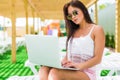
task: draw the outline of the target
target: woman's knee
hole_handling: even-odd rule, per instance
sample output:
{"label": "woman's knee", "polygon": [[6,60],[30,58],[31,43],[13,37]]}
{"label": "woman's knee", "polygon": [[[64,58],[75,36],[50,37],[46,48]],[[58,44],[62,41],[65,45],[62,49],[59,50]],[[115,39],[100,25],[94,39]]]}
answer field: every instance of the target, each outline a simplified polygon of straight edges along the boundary
{"label": "woman's knee", "polygon": [[52,68],[49,73],[48,78],[48,80],[60,80],[60,76],[59,71],[58,69]]}
{"label": "woman's knee", "polygon": [[39,74],[41,77],[45,75],[45,76],[49,74],[50,68],[45,66],[42,66],[39,71]]}
{"label": "woman's knee", "polygon": [[44,72],[42,71],[49,72],[50,68],[51,67],[43,66],[42,66],[39,71],[40,72]]}
{"label": "woman's knee", "polygon": [[45,66],[42,66],[39,71],[40,79],[41,80],[47,80],[48,79],[48,75],[50,70],[50,68]]}

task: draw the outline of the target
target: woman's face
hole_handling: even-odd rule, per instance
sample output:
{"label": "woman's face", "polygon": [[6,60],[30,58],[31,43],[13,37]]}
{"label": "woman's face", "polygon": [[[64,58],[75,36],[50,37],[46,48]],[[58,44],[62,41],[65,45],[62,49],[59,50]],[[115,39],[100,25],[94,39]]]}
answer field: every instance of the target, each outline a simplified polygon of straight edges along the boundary
{"label": "woman's face", "polygon": [[75,7],[69,6],[68,9],[68,13],[67,17],[68,19],[73,21],[75,24],[79,24],[83,21],[84,17],[83,13],[80,9]]}

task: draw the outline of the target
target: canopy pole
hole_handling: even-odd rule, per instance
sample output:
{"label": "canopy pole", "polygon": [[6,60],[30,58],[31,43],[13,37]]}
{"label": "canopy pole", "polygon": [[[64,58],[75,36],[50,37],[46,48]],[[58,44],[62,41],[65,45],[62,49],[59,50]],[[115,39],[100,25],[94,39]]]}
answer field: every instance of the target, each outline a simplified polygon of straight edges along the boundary
{"label": "canopy pole", "polygon": [[116,52],[120,52],[120,22],[119,24],[120,20],[120,0],[116,0],[116,19],[115,32],[115,50]]}
{"label": "canopy pole", "polygon": [[39,33],[40,21],[39,22],[40,19],[38,13],[37,14],[37,33]]}
{"label": "canopy pole", "polygon": [[98,23],[98,10],[97,5],[97,1],[95,1],[95,11],[94,20],[97,25]]}
{"label": "canopy pole", "polygon": [[11,12],[12,26],[12,63],[15,63],[16,61],[16,29],[15,22],[16,24],[15,15],[15,1],[17,0],[11,0],[12,4],[11,2]]}
{"label": "canopy pole", "polygon": [[91,0],[86,6],[87,8],[94,4],[94,3],[98,1],[99,0]]}
{"label": "canopy pole", "polygon": [[28,34],[28,1],[26,0],[24,0],[25,11],[26,21],[26,34]]}
{"label": "canopy pole", "polygon": [[32,7],[32,11],[33,21],[32,32],[33,35],[35,32],[34,28],[35,24],[35,18],[34,9]]}

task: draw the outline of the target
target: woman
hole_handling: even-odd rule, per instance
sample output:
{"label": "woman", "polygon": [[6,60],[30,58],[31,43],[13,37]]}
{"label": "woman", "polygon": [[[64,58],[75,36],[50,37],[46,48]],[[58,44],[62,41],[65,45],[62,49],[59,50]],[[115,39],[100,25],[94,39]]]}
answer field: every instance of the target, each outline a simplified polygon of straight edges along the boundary
{"label": "woman", "polygon": [[78,0],[73,0],[66,4],[65,4],[63,9],[64,11],[64,16],[66,25],[67,35],[68,33],[66,45],[67,49],[67,51],[66,55],[62,61],[62,66],[65,67],[73,67],[79,69],[78,71],[66,70],[59,69],[47,67],[45,66],[41,67],[40,72],[40,80],[96,80],[96,73],[95,75],[96,69],[96,65],[100,63],[101,61],[102,56],[105,43],[105,39],[104,32],[101,26],[94,24],[90,18],[89,14],[86,7]]}

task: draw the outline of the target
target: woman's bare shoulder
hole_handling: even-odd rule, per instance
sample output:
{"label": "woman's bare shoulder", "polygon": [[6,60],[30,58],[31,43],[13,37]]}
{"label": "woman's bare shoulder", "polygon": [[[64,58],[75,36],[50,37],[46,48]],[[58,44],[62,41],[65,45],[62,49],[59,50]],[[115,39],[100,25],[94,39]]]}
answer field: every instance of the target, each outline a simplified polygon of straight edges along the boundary
{"label": "woman's bare shoulder", "polygon": [[96,36],[104,35],[104,31],[102,26],[98,25],[93,24],[95,25],[94,26],[93,35]]}
{"label": "woman's bare shoulder", "polygon": [[96,31],[97,30],[103,30],[103,27],[99,25],[94,25]]}
{"label": "woman's bare shoulder", "polygon": [[94,25],[94,31],[95,33],[104,32],[103,27],[99,25]]}

